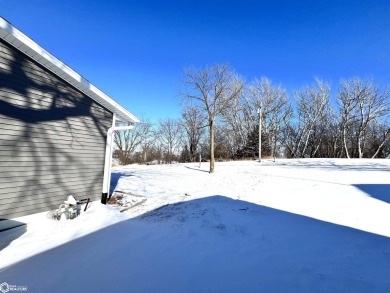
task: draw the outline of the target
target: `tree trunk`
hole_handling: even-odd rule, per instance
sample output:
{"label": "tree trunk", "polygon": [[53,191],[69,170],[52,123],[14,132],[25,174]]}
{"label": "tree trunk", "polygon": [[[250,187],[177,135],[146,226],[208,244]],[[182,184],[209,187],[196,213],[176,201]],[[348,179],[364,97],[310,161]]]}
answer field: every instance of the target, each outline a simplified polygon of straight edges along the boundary
{"label": "tree trunk", "polygon": [[147,153],[145,149],[143,152],[143,163],[145,164],[147,160]]}
{"label": "tree trunk", "polygon": [[208,172],[213,173],[214,173],[215,158],[214,157],[214,120],[210,120],[209,126],[210,134],[210,171]]}
{"label": "tree trunk", "polygon": [[315,158],[315,156],[321,144],[321,140],[320,142],[315,149],[311,156],[313,158]]}
{"label": "tree trunk", "polygon": [[346,138],[346,130],[344,125],[343,128],[344,126],[343,131],[343,142],[346,155],[347,158],[350,159],[350,156],[348,150]]}
{"label": "tree trunk", "polygon": [[306,150],[308,145],[309,138],[312,130],[309,130],[307,136],[304,146],[302,153],[301,152],[301,157],[304,157],[305,155]]}
{"label": "tree trunk", "polygon": [[390,133],[390,129],[386,131],[383,136],[383,140],[381,144],[378,147],[375,153],[372,157],[373,158],[375,158],[378,154],[384,145],[387,139],[387,135],[389,135]]}
{"label": "tree trunk", "polygon": [[168,142],[168,161],[167,159],[168,162],[167,163],[171,164],[172,163],[171,160],[171,152],[170,145]]}
{"label": "tree trunk", "polygon": [[274,134],[274,140],[273,155],[273,160],[275,163],[276,159],[276,146],[277,145],[276,141],[277,143],[276,134]]}
{"label": "tree trunk", "polygon": [[359,159],[363,158],[363,152],[361,144],[361,139],[360,134],[359,132],[358,143],[358,149]]}

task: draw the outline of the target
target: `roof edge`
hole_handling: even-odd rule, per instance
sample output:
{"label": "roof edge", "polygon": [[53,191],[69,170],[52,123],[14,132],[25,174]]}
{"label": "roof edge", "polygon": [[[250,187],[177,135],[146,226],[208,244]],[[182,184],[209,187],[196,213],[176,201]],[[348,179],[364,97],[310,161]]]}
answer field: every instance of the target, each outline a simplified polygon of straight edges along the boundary
{"label": "roof edge", "polygon": [[135,123],[140,123],[139,119],[91,83],[86,79],[50,53],[44,49],[30,38],[17,29],[8,22],[4,18],[0,17],[0,37],[8,43],[31,58],[36,62],[43,66],[53,73],[72,85],[104,107],[116,114],[117,118],[118,119],[124,122]]}

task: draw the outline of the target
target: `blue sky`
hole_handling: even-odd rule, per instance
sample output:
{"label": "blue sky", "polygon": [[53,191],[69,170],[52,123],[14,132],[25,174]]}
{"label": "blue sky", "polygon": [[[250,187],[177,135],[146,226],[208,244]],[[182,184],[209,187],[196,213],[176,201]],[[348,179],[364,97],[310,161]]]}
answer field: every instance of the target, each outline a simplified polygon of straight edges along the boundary
{"label": "blue sky", "polygon": [[177,93],[185,67],[199,67],[227,62],[248,81],[256,77],[266,76],[276,83],[280,83],[290,91],[312,83],[318,77],[330,82],[336,87],[340,79],[354,77],[369,78],[385,85],[390,85],[390,3],[386,1],[232,1],[108,1],[0,0],[1,15],[16,27],[90,81],[137,116],[145,115],[154,121],[169,117],[179,117],[179,110]]}

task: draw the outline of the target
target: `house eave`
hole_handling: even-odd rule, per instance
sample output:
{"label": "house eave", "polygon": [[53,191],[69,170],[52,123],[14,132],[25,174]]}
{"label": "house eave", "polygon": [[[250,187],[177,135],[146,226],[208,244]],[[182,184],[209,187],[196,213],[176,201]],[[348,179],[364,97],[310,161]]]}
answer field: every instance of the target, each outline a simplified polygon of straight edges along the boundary
{"label": "house eave", "polygon": [[0,38],[4,39],[5,41],[25,54],[79,90],[116,115],[117,120],[127,123],[137,123],[141,121],[138,118],[124,108],[110,97],[96,87],[87,80],[61,61],[44,49],[31,39],[14,27],[4,19],[0,17]]}

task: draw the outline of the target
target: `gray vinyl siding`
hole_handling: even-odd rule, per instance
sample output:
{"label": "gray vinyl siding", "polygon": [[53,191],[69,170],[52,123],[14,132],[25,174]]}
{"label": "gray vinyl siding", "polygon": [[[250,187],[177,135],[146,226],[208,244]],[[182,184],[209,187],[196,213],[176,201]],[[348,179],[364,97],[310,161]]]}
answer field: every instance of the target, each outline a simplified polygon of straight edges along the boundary
{"label": "gray vinyl siding", "polygon": [[57,208],[70,195],[80,198],[89,197],[94,200],[99,199],[101,195],[103,175],[106,135],[108,129],[112,124],[113,114],[93,100],[0,39],[0,219],[8,219]]}

